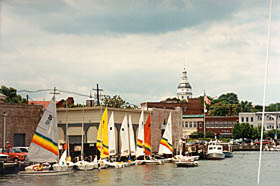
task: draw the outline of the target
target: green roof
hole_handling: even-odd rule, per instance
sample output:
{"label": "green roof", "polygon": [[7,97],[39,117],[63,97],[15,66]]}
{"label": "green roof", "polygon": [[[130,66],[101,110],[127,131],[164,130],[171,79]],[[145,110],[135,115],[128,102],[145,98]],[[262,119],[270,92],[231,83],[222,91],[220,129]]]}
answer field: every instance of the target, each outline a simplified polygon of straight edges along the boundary
{"label": "green roof", "polygon": [[201,118],[205,116],[202,114],[198,114],[196,115],[184,115],[181,117],[186,118]]}

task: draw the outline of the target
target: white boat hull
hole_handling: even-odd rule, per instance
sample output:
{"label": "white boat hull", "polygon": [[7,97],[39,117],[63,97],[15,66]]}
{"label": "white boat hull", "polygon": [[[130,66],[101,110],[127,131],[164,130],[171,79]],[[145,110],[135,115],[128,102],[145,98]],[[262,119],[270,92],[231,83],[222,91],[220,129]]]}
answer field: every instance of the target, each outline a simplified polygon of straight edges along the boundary
{"label": "white boat hull", "polygon": [[24,176],[51,176],[66,175],[72,174],[72,171],[62,171],[48,170],[45,170],[41,171],[21,171],[17,174]]}
{"label": "white boat hull", "polygon": [[212,152],[214,153],[207,153],[206,155],[207,159],[216,160],[221,160],[225,158],[225,155],[222,153],[216,153]]}

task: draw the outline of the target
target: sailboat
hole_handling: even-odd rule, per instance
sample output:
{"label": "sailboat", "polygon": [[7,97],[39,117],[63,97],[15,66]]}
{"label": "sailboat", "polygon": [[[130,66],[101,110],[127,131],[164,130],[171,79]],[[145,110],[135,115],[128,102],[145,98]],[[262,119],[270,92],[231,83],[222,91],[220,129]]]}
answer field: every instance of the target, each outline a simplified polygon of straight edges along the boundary
{"label": "sailboat", "polygon": [[83,120],[82,125],[81,129],[82,127],[82,131],[81,148],[81,161],[76,162],[75,165],[78,170],[84,171],[93,170],[94,168],[98,168],[98,163],[95,161],[92,162],[84,161],[84,147],[83,149],[84,141],[84,136],[83,138],[84,132],[84,106],[83,108]]}
{"label": "sailboat", "polygon": [[99,162],[100,168],[107,168],[108,166],[108,165],[105,160],[105,158],[109,158],[109,149],[108,140],[109,142],[108,133],[108,126],[107,107],[106,107],[102,115],[99,126],[97,136],[97,148],[100,152],[100,158]]}
{"label": "sailboat", "polygon": [[148,157],[148,159],[145,158],[144,163],[153,164],[162,164],[164,163],[160,160],[153,159],[151,156],[152,151],[151,146],[151,115],[150,113],[146,121],[144,128],[144,145],[145,157]]}
{"label": "sailboat", "polygon": [[131,115],[129,115],[129,140],[130,146],[129,144],[130,148],[130,156],[134,156],[136,155],[135,148],[136,150],[135,145],[135,141],[134,132],[133,128]]}
{"label": "sailboat", "polygon": [[[157,153],[161,156],[169,156],[173,154],[172,137],[172,120],[171,111],[170,113],[166,127],[163,135],[161,139],[159,147],[159,152]],[[172,161],[172,158],[167,158],[162,161],[167,162]]]}
{"label": "sailboat", "polygon": [[[108,127],[108,139],[109,153],[109,157],[113,157],[112,156],[116,155],[116,150],[115,133],[114,112],[112,112],[109,120]],[[106,161],[104,160],[103,159],[104,163],[108,164],[109,167],[120,168],[121,168],[125,166],[121,163],[112,161]]]}
{"label": "sailboat", "polygon": [[[136,150],[136,159],[144,159],[144,148],[143,150],[144,144],[144,111],[142,110],[139,120],[138,131],[137,141]],[[135,162],[137,163],[135,164],[141,164],[144,162],[140,160],[139,160]]]}
{"label": "sailboat", "polygon": [[[42,163],[49,163],[58,162],[59,158],[58,139],[58,133],[57,118],[56,107],[55,96],[53,96],[46,110],[45,110],[33,136],[29,152],[27,156],[27,161],[31,162]],[[45,170],[43,169],[39,171],[35,169],[37,165],[32,165],[27,167],[25,171],[20,171],[19,174],[22,175],[58,175],[69,174],[72,172],[67,171]]]}
{"label": "sailboat", "polygon": [[58,164],[55,164],[53,165],[53,169],[58,171],[62,170],[66,171],[67,170],[72,170],[74,166],[74,163],[72,162],[68,162],[66,161],[67,153],[67,149],[65,149],[59,160]]}

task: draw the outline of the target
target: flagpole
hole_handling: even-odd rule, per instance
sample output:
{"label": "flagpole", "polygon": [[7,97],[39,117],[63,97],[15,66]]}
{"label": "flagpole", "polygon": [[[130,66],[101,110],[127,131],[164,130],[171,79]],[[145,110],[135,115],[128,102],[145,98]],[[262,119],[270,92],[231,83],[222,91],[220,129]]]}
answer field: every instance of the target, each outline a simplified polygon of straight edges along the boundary
{"label": "flagpole", "polygon": [[206,138],[206,127],[205,114],[205,109],[206,107],[204,97],[205,99],[205,89],[204,91],[203,101],[204,107],[203,106],[204,120],[204,138]]}

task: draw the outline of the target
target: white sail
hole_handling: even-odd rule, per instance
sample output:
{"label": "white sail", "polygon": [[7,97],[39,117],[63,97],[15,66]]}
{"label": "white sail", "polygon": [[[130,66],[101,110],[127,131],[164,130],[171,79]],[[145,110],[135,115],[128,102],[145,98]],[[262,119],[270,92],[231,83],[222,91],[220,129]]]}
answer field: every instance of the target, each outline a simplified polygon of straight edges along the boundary
{"label": "white sail", "polygon": [[128,156],[129,154],[129,144],[128,129],[127,115],[125,115],[122,123],[120,131],[121,143],[121,156]]}
{"label": "white sail", "polygon": [[130,149],[130,153],[133,157],[134,156],[136,155],[135,150],[136,152],[135,141],[134,132],[133,128],[131,115],[129,115],[129,135]]}
{"label": "white sail", "polygon": [[66,151],[65,149],[59,160],[59,165],[61,166],[65,166],[66,164],[66,163],[67,149]]}
{"label": "white sail", "polygon": [[136,153],[136,157],[143,156],[144,156],[144,148],[143,150],[144,142],[144,112],[142,109],[141,115],[139,121],[138,131],[137,142]]}
{"label": "white sail", "polygon": [[59,158],[58,143],[58,134],[57,119],[56,106],[55,97],[53,97],[50,102],[50,103],[47,108],[44,112],[42,117],[37,127],[32,139],[29,152],[27,156],[27,160],[29,161],[36,162],[57,162]]}
{"label": "white sail", "polygon": [[157,153],[162,154],[171,154],[173,153],[172,140],[172,122],[171,111],[170,113],[167,124],[165,130],[165,131],[162,137],[159,148],[159,152]]}
{"label": "white sail", "polygon": [[108,126],[108,130],[109,144],[109,154],[110,156],[115,155],[116,155],[115,134],[114,118],[114,112],[112,112],[112,113],[109,120]]}

